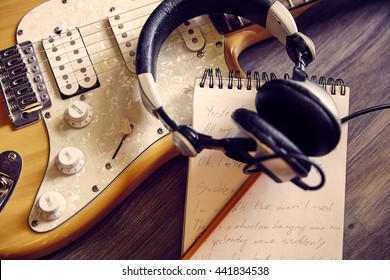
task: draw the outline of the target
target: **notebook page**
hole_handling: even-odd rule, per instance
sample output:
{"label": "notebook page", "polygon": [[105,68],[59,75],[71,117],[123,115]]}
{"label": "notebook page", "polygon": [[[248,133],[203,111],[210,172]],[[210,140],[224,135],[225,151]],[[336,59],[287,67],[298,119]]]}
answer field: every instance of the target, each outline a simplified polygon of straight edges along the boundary
{"label": "notebook page", "polygon": [[[186,198],[186,206],[184,222],[183,239],[183,253],[191,245],[199,233],[203,231],[204,229],[240,186],[248,176],[242,173],[243,163],[235,161],[225,156],[222,152],[214,150],[204,150],[197,157],[189,159],[189,167]],[[199,86],[201,79],[197,79],[194,94],[193,104],[194,110],[193,127],[201,133],[211,135],[215,138],[221,138],[234,137],[237,130],[236,126],[232,121],[230,116],[234,110],[240,107],[252,110],[255,110],[254,100],[257,92],[254,86],[248,91],[245,86],[240,90],[235,79],[232,89],[227,88],[228,79],[223,79],[223,89],[216,87],[210,89],[208,85],[201,87]]]}
{"label": "notebook page", "polygon": [[[194,259],[341,259],[342,251],[344,216],[344,203],[347,143],[347,124],[342,126],[342,138],[336,149],[327,156],[314,159],[324,169],[327,181],[323,188],[313,192],[301,190],[291,183],[276,184],[266,176],[261,176],[254,185],[218,227],[192,257]],[[189,219],[208,222],[230,197],[213,194],[213,198],[207,197],[208,202],[203,204],[202,200],[187,196],[187,203],[193,201],[202,206],[198,211],[187,212],[190,208],[186,208],[185,232],[192,231],[195,238],[202,229],[187,227]],[[231,182],[236,176],[245,179],[245,175],[241,174],[237,175],[227,171],[221,175],[203,170],[198,175],[206,186],[211,180],[217,185],[223,182]],[[348,115],[349,95],[349,90],[347,87],[344,95],[336,94],[332,95],[336,102],[341,116]],[[305,181],[315,184],[319,180],[314,170]],[[190,172],[195,173],[192,169],[199,169],[197,165],[190,165]],[[190,185],[191,181],[189,179],[188,190],[197,185]],[[240,184],[234,186],[230,185],[230,190],[237,188]],[[191,243],[188,239],[187,244]]]}

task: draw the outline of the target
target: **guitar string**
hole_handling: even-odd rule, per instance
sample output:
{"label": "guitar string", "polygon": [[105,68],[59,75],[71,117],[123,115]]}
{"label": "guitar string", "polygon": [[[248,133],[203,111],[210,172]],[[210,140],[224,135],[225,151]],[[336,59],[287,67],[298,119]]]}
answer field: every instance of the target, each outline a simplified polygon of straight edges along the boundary
{"label": "guitar string", "polygon": [[[147,4],[143,6],[136,7],[132,9],[113,15],[115,16],[107,17],[111,18],[119,15],[120,16],[134,11],[143,9],[146,7],[154,6],[153,10],[163,1],[159,0],[154,2]],[[84,25],[79,27],[79,29],[88,27],[99,23],[108,20],[107,18],[104,19],[98,20],[94,22],[90,23]],[[288,2],[290,1],[286,1],[285,3],[281,3],[287,8],[292,9],[296,7],[298,7],[295,5],[290,5],[292,4]],[[133,21],[142,17],[148,16],[152,13],[146,13],[139,17],[128,21],[122,22],[124,23],[128,23],[129,21]],[[39,43],[42,41],[50,39],[50,37],[47,37],[33,43]],[[88,34],[84,36],[84,37],[95,34],[101,32],[100,29],[99,31]],[[120,24],[112,26],[106,28],[106,30],[113,29],[111,28],[116,27]],[[308,2],[306,0],[299,4],[297,6],[303,5]],[[78,29],[76,28],[74,29],[68,31],[75,31]],[[312,0],[310,1],[314,1],[316,0]],[[57,45],[60,46],[62,45]]]}
{"label": "guitar string", "polygon": [[[100,61],[96,61],[93,63],[94,69],[95,70],[97,75],[100,75],[104,73],[114,69],[118,67],[122,67],[126,63],[122,54],[118,53],[117,55],[111,56],[107,58],[105,58]],[[85,58],[92,57],[95,55],[109,51],[110,49],[114,49],[118,46],[116,45],[112,46],[98,51],[98,52],[91,53],[88,55],[80,58]],[[107,69],[103,70],[98,69],[99,65],[103,64],[108,62],[113,62],[117,65],[113,66],[107,66]],[[178,42],[170,45],[162,49],[162,51],[170,49],[182,44],[184,42],[183,40],[179,40]],[[54,81],[56,78],[51,75],[50,76],[51,78],[44,80],[50,81]],[[49,69],[45,70],[41,72],[42,74],[51,72],[49,67]],[[180,37],[180,35],[176,34],[173,36],[171,36],[171,38],[176,37]],[[93,42],[95,43],[87,44],[90,46],[97,43]],[[71,61],[65,64],[70,64],[75,61]],[[41,63],[48,61],[49,60],[43,60]],[[71,73],[64,73],[64,75],[69,74],[74,72],[69,72]],[[139,38],[137,38],[133,40],[137,40]],[[131,74],[135,75],[135,72]]]}
{"label": "guitar string", "polygon": [[[104,63],[117,58],[122,57],[121,61],[116,61],[117,65],[111,68],[109,68],[103,71],[98,71],[95,69],[97,75],[100,75],[104,73],[112,70],[116,68],[121,67],[125,64],[123,54],[120,54],[113,56],[94,63],[92,67],[102,63]],[[162,49],[163,51],[194,39],[203,37],[211,33],[216,31],[211,28],[211,31],[203,33],[200,35],[192,38],[188,40],[184,40],[180,35],[182,34],[173,33],[169,36],[164,44],[168,41],[175,37],[180,37],[177,43]],[[108,31],[112,31],[113,33],[113,28],[126,23],[137,20],[144,17],[147,17],[151,14],[143,14],[137,18],[136,18],[122,22],[116,25],[110,26],[85,35],[80,32],[81,37],[84,38],[103,32]],[[106,24],[109,18],[105,18],[82,26],[68,31],[74,31],[79,32],[79,30],[87,28],[94,25]],[[133,11],[139,10],[148,6],[148,8],[162,1],[155,1],[155,2],[126,11],[116,14],[110,18],[127,14]],[[81,57],[89,59],[91,56],[99,54],[122,45],[126,43],[125,43],[113,45],[113,46],[103,49],[93,53],[88,53],[87,56]],[[96,44],[110,40],[121,34],[117,35],[109,36],[101,40],[96,41],[85,45],[85,49],[95,44]],[[206,26],[213,26],[209,21],[196,26],[202,29]],[[120,34],[133,32],[134,30],[142,28],[142,25],[132,29],[126,30]],[[33,45],[40,44],[45,40],[51,39],[49,38],[51,37],[32,43]],[[49,82],[54,82],[60,77],[55,78],[44,79]],[[71,64],[78,60],[71,60],[63,65]],[[39,62],[41,64],[48,61],[50,65],[49,59],[45,59]],[[38,56],[41,53],[46,53],[46,50],[42,50],[37,52]],[[43,74],[52,72],[48,69],[41,72]],[[74,72],[65,73],[61,76],[68,75],[74,73]],[[64,43],[56,46],[57,47],[61,47],[68,43]],[[130,41],[137,41],[139,37],[137,37]],[[91,78],[93,76],[86,76],[87,77]],[[55,91],[50,91],[48,92],[52,93]],[[84,48],[82,46],[79,50]],[[67,55],[70,52],[66,52]]]}
{"label": "guitar string", "polygon": [[[170,49],[189,41],[193,39],[186,40],[182,39],[182,36],[176,32],[170,35],[164,43],[164,45],[169,45],[162,49],[162,51]],[[94,66],[98,66],[98,65],[120,57],[121,64],[105,70],[103,71],[97,71],[97,74],[101,74],[121,66],[125,63],[122,53],[93,63]],[[121,45],[116,44],[107,48],[100,49],[99,51],[90,53],[80,58],[87,58],[109,51],[110,49],[114,49]],[[109,41],[115,37],[115,35],[94,42],[88,43],[87,47],[97,44],[102,42]],[[205,32],[194,38],[201,38],[210,34],[211,33],[216,33],[216,30],[211,29],[209,32]],[[200,28],[211,27],[213,25],[210,22],[198,25]],[[49,62],[50,64],[49,59],[45,59],[38,61],[42,69],[42,63]],[[36,52],[39,55],[45,55],[46,51],[43,50]],[[78,60],[72,60],[62,65],[72,64],[70,63],[75,62]],[[48,69],[41,72],[43,74],[52,72]],[[54,76],[54,79],[50,78],[45,80],[53,82],[56,78]],[[38,41],[31,44],[35,45],[40,44],[42,42]],[[132,29],[126,32],[130,32],[138,28],[140,28],[143,26]],[[137,41],[139,37],[135,37],[132,41]],[[64,73],[66,75],[74,72]],[[176,41],[175,43],[169,42],[171,41]],[[104,32],[100,30],[96,32]],[[83,47],[78,49],[85,49]],[[21,49],[26,48],[25,46]],[[115,63],[120,63],[119,61]],[[91,34],[88,34],[89,37]]]}
{"label": "guitar string", "polygon": [[[146,13],[136,18],[131,19],[126,21],[124,21],[116,25],[106,27],[82,36],[84,38],[103,32],[107,31],[111,31],[114,33],[113,29],[121,24],[123,24],[140,19],[140,18],[149,16],[150,14]],[[68,31],[72,32],[73,31],[78,32],[78,30],[85,29],[92,26],[97,24],[109,22],[108,18],[105,18],[82,26],[77,28],[77,27]],[[117,14],[115,16],[109,17],[110,18],[114,17],[117,15],[123,15],[130,12],[144,8],[147,6],[143,6],[138,8]],[[53,37],[49,37],[42,39],[38,41],[33,42],[32,44],[40,44],[44,41],[51,40],[49,39]],[[125,31],[127,32],[132,32],[137,29],[142,28],[143,24],[141,25],[131,29]],[[121,33],[121,34],[110,36],[105,39],[104,39],[99,42],[114,38],[119,35],[120,35],[126,32],[122,32]],[[68,42],[56,45],[54,46],[56,47],[62,47],[68,44]],[[42,51],[35,52],[38,54],[42,53],[46,53],[46,50],[42,50]],[[206,23],[198,26],[201,27],[205,25],[210,25],[210,23]],[[92,45],[98,42],[99,41],[89,44]],[[162,1],[156,1],[158,2],[154,2],[154,3],[158,3]],[[137,39],[139,38],[135,38],[135,40]],[[147,5],[150,6],[151,4]]]}
{"label": "guitar string", "polygon": [[[162,1],[155,1],[155,2],[142,6],[117,14],[111,17],[114,17],[118,15],[124,15],[124,14],[132,12],[136,10],[139,10],[148,6],[151,6],[157,3],[157,4],[161,2]],[[113,27],[116,27],[120,24],[112,26],[111,26],[101,30],[84,35],[83,38],[108,30],[112,31]],[[108,21],[107,17],[104,19],[100,20],[90,23],[87,24],[78,28],[79,29],[86,28],[93,25]],[[114,35],[100,41],[92,42],[94,43],[88,44],[90,45],[110,39],[114,38],[118,35]],[[149,15],[151,14],[143,14],[137,18],[133,19],[124,22],[122,23],[127,23],[136,19],[138,19]],[[32,43],[33,44],[41,44],[42,40],[43,41],[51,39],[48,37]],[[197,26],[201,28],[205,26],[211,26],[213,25],[208,22]],[[142,25],[138,27],[133,29],[129,29],[129,30],[125,32],[131,32],[137,29],[138,28],[142,28]],[[213,32],[213,29],[209,32],[204,33],[201,35],[194,38],[198,38],[203,35],[207,35],[211,32]],[[56,47],[61,47],[68,43],[64,43],[62,44],[56,45]],[[47,52],[44,50],[40,51],[38,51],[37,54]],[[68,31],[76,31],[78,32],[77,28],[73,29]],[[178,44],[171,46],[173,47],[181,43],[182,42],[178,42]],[[41,61],[43,62],[48,61],[48,59]],[[174,34],[174,36],[179,36],[178,34]],[[139,38],[136,38],[132,40],[136,40]],[[183,40],[183,42],[188,42],[185,40]],[[105,52],[105,49],[101,50]],[[97,53],[93,53],[90,55],[92,55]],[[192,40],[191,38],[187,41]],[[69,63],[73,62],[75,61],[69,61],[71,62]],[[284,3],[287,4],[289,3]]]}
{"label": "guitar string", "polygon": [[[97,34],[109,30],[113,31],[113,27],[117,27],[121,24],[127,23],[131,21],[134,21],[143,17],[147,17],[151,14],[149,12],[138,17],[118,24],[119,25],[110,26],[104,29],[84,35],[83,38]],[[153,7],[153,11],[157,5],[162,1],[156,1],[146,5],[137,7],[114,15],[110,18],[127,14],[135,11],[140,10],[146,7]],[[83,29],[101,23],[105,23],[109,20],[106,17],[105,19],[94,21],[96,22],[89,23],[78,28],[79,29]],[[115,36],[110,36],[106,38],[99,41],[93,42],[87,45],[90,46],[114,38],[119,35],[113,35]],[[101,53],[109,49],[114,48],[118,45],[119,46],[126,43],[122,43],[105,49],[103,49],[98,52],[92,53],[88,55],[91,56],[96,54]],[[187,42],[194,39],[192,38],[187,41],[181,38],[177,44],[170,46],[165,49],[181,44],[183,42]],[[41,42],[50,39],[50,37],[31,43],[34,44],[41,44]],[[197,26],[201,28],[205,26],[211,26],[210,22],[208,22]],[[193,38],[199,38],[203,35],[207,35],[214,31],[212,30]],[[131,29],[127,30],[126,32],[131,32],[139,28],[142,28],[142,24],[141,26]],[[42,50],[37,52],[38,56],[41,53],[46,53],[46,50]],[[61,47],[68,43],[64,43],[62,44],[56,45],[56,47]],[[77,60],[73,60],[66,63],[67,64],[71,64]],[[43,63],[50,60],[48,59],[43,59],[42,62]],[[77,28],[68,31],[74,31],[78,32]],[[174,34],[171,36],[181,36],[178,34]],[[131,41],[137,41],[138,39],[137,37]],[[285,5],[288,9],[287,5],[288,4],[286,1]],[[63,75],[72,74],[70,73],[66,73]],[[80,58],[89,58],[87,56]],[[294,6],[289,5],[292,9]],[[47,71],[43,71],[42,73],[49,72]],[[102,63],[108,60],[103,60]],[[124,31],[120,34],[126,33]],[[115,57],[111,57],[111,59]]]}
{"label": "guitar string", "polygon": [[[119,54],[93,63],[94,69],[96,72],[96,76],[98,76],[115,69],[127,65],[121,53]],[[47,73],[51,73],[44,78],[46,84],[50,83],[50,82],[54,84],[52,91],[48,89],[48,94],[56,94],[56,91],[60,91],[60,90],[56,81],[56,78],[51,72],[51,66],[46,67],[46,66],[42,67],[42,63],[50,61],[48,59],[44,59],[39,62],[41,69],[48,69],[41,72],[43,74]],[[114,46],[104,49],[97,51],[99,52],[92,53],[86,56],[81,58],[87,58],[97,54],[102,53],[110,49],[116,48],[118,46],[114,44]],[[114,60],[115,66],[109,66],[104,70],[98,70],[98,66],[105,63],[109,62]],[[182,43],[186,41],[181,39],[177,42],[162,49],[162,51],[170,49],[182,44]],[[214,29],[209,32],[204,33],[200,36],[204,35],[205,36],[213,32],[217,32]],[[174,34],[169,37],[171,39],[174,37],[181,37],[180,34]],[[75,72],[68,72],[70,73],[65,73],[62,76],[73,73]],[[88,44],[88,47],[96,43],[96,42]],[[211,26],[211,24],[204,24],[201,26],[207,26],[207,25]],[[36,42],[32,44],[40,44],[40,42]],[[72,61],[65,64],[70,64],[75,61]],[[130,72],[130,75],[135,75],[134,73]],[[91,78],[94,76],[85,76],[87,77]],[[46,52],[43,49],[42,53]],[[137,38],[133,40],[137,40]],[[112,39],[113,37],[109,38]]]}
{"label": "guitar string", "polygon": [[[109,20],[110,19],[106,18],[105,19],[99,20],[80,27],[69,30],[67,30],[71,32],[75,32],[79,33],[79,30],[86,29],[91,26],[99,24],[99,25],[103,25],[108,22],[109,24]],[[101,28],[94,32],[84,35],[80,32],[81,37],[79,38],[84,40],[86,39],[90,36],[107,31],[111,31],[114,33],[116,33],[112,30],[120,24],[112,26]],[[87,45],[89,46],[102,42],[111,40],[112,39],[119,35],[112,35],[114,36],[109,36],[101,40],[96,41],[89,44]],[[48,37],[32,43],[34,45],[41,45],[43,41],[51,40],[49,39],[53,37]],[[67,42],[53,46],[58,48],[60,47],[64,47],[70,43],[69,42]],[[148,13],[137,18],[123,22],[122,23],[122,24],[127,23],[131,21],[136,20],[140,18],[148,15]],[[42,54],[46,54],[47,50],[43,49],[35,53],[38,55]],[[142,25],[141,26],[131,29],[125,31],[131,33],[132,32],[138,28],[142,28]],[[44,59],[46,60],[42,60],[42,62],[45,62],[50,60],[48,59]],[[125,13],[131,12],[132,10],[129,11],[121,13],[122,15]],[[82,47],[77,50],[85,49]],[[121,44],[117,44],[118,47]],[[124,33],[123,31],[120,35]],[[94,54],[98,54],[96,53],[91,53]],[[60,35],[56,35],[54,36],[58,36]],[[139,38],[135,38],[135,40],[137,39]],[[75,61],[71,61],[69,62],[73,62]]]}
{"label": "guitar string", "polygon": [[[98,33],[100,33],[108,30],[112,31],[113,27],[117,27],[119,25],[113,25],[115,26],[111,26],[104,29],[100,29],[95,32],[92,32],[81,37],[86,38],[89,36],[95,35]],[[119,35],[112,35],[114,36],[109,36],[99,41],[92,42],[87,45],[89,46],[115,38],[115,37]],[[83,29],[93,25],[107,21],[107,19],[104,19],[97,21],[81,27],[79,29]],[[120,35],[126,32],[133,32],[134,30],[142,28],[142,24],[132,29],[124,30]],[[198,25],[198,27],[203,28],[206,26],[212,26],[210,22],[207,22],[202,24]],[[51,38],[49,37],[32,43],[32,44],[36,45],[42,43],[42,41],[48,40]],[[209,35],[207,34],[214,31],[212,30],[208,32],[202,34],[194,38],[199,38],[203,35]],[[176,36],[180,37],[180,34],[176,34],[174,33],[168,37],[167,42],[172,36]],[[46,53],[46,50],[42,50],[37,52],[35,54]],[[64,44],[59,44],[54,47],[60,47],[65,45],[68,43],[62,43]],[[191,39],[187,40],[183,40],[177,43],[180,44],[183,42],[187,42]],[[68,31],[74,31],[78,32],[77,28],[73,29]],[[134,19],[128,21],[124,21],[123,23],[127,23],[131,21],[134,21]],[[140,18],[144,17],[149,15],[145,14],[139,17]],[[136,37],[132,40],[134,41],[138,40],[138,37]],[[46,60],[42,60],[42,62],[48,61],[50,59],[44,59]],[[106,50],[104,48],[101,52]],[[93,53],[90,55],[96,54],[98,53]],[[119,44],[119,46],[121,45],[123,44]],[[73,62],[75,61],[71,61],[69,62]],[[122,13],[123,14],[126,12]]]}
{"label": "guitar string", "polygon": [[[119,16],[138,10],[140,10],[146,7],[154,6],[153,10],[163,1],[159,0],[154,2],[125,11],[124,11],[108,18],[111,18],[119,15]],[[303,2],[297,5],[290,3],[292,1],[287,1],[283,3],[286,8],[292,9],[297,7],[298,6],[304,5],[304,3],[307,3],[311,1],[305,0]],[[104,21],[107,21],[107,18],[104,19],[98,20],[94,22],[86,24],[82,26],[78,27],[80,29],[84,28],[100,23]],[[152,13],[147,13],[142,15],[137,18],[133,19],[124,22],[122,23],[127,23],[146,16],[148,16]],[[48,40],[52,37],[49,37],[41,39],[39,41],[33,42],[33,44],[37,43],[41,43],[43,41]],[[89,34],[84,35],[84,37],[95,34],[103,31],[99,30],[99,31],[93,32]],[[120,24],[112,26],[106,28],[106,30],[113,29],[113,27],[116,27]],[[77,31],[77,26],[75,29],[68,30],[71,31]],[[58,47],[63,45],[66,43],[58,45],[56,46]],[[317,1],[315,0],[311,0],[312,2]],[[201,27],[202,25],[198,26]]]}
{"label": "guitar string", "polygon": [[[146,7],[150,6],[154,6],[153,10],[152,11],[157,7],[157,5],[155,6],[153,5],[161,3],[163,1],[156,1],[149,4],[131,9],[114,15],[115,16],[108,17],[110,18],[123,15],[137,10],[140,10]],[[95,21],[96,22],[89,23],[83,26],[78,27],[81,28],[85,28],[99,23],[107,20],[107,18],[104,19]],[[129,23],[127,22],[133,21],[140,18],[149,16],[152,13],[148,13],[138,16],[139,17],[127,21],[121,22],[122,23]],[[297,7],[297,5],[291,5],[290,1],[284,3],[284,5],[288,8],[292,9]],[[118,25],[111,26],[106,28],[106,30],[112,29],[113,27],[117,27],[121,24],[116,24]],[[87,34],[83,37],[86,37],[93,34],[101,32],[100,29],[99,31],[90,33],[91,34]],[[309,1],[306,1],[308,0],[304,1],[300,4],[298,4],[298,6],[303,5]],[[50,37],[42,39],[38,42],[50,39]],[[76,28],[69,31],[74,31],[78,29]],[[312,0],[310,1],[314,1],[316,0]]]}
{"label": "guitar string", "polygon": [[[177,43],[162,49],[163,50],[182,44],[182,42],[189,42],[194,39],[192,38],[187,40],[182,39],[182,36],[176,32],[173,32],[167,39],[164,43],[165,44],[171,40],[175,37],[179,38]],[[91,46],[95,44],[100,43],[111,40],[124,33],[129,33],[141,28],[143,27],[141,26],[135,28],[126,30],[120,34],[106,37],[106,38],[92,42],[87,44],[87,46]],[[86,37],[98,34],[107,30],[112,30],[112,27],[109,27],[104,30],[101,30],[82,36],[82,38],[86,38]],[[125,43],[118,44],[108,48],[89,54],[92,55],[99,54],[99,53],[111,48],[122,45],[128,42],[123,42]],[[203,33],[193,38],[195,38],[201,38],[212,33],[217,31],[213,30]],[[212,27],[212,23],[208,22],[197,26],[197,27],[202,28],[210,26]],[[38,54],[44,54],[48,51],[44,50],[41,50],[35,53]],[[59,47],[67,45],[69,43],[62,43],[64,44],[55,45],[55,47]],[[31,44],[37,45],[41,45],[41,41],[37,41]],[[137,41],[140,37],[135,37],[129,41]],[[49,61],[49,59],[45,59],[41,61],[44,62]],[[72,31],[77,31],[77,29],[73,29]],[[83,48],[79,48],[78,50],[85,49]],[[73,60],[69,62],[74,62]],[[28,47],[23,47],[26,48]]]}

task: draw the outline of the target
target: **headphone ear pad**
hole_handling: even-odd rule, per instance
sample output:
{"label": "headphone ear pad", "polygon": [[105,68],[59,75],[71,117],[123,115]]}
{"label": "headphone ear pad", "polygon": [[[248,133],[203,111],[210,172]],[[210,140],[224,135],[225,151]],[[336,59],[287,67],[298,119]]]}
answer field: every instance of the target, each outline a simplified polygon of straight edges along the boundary
{"label": "headphone ear pad", "polygon": [[254,139],[258,145],[261,143],[277,154],[287,155],[285,161],[302,177],[306,177],[310,169],[310,164],[307,164],[308,161],[300,161],[293,157],[288,157],[289,154],[300,155],[305,157],[302,151],[292,142],[255,112],[242,108],[234,111],[231,116],[233,120],[239,127],[242,130],[248,135]]}
{"label": "headphone ear pad", "polygon": [[[256,110],[259,115],[288,138],[308,156],[321,156],[326,154],[335,148],[340,138],[341,131],[340,126],[340,120],[336,118],[334,111],[337,113],[337,109],[328,93],[321,87],[309,81],[302,82],[298,82],[290,80],[271,80],[263,85],[259,90],[256,96]],[[327,97],[334,106],[333,110],[325,106],[318,96],[322,96]]]}

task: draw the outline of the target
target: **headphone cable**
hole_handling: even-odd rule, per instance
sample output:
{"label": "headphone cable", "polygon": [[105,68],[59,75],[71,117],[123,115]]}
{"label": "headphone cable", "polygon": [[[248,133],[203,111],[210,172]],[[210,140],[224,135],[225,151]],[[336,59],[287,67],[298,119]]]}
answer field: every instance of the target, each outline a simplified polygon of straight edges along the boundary
{"label": "headphone cable", "polygon": [[378,105],[363,109],[355,112],[345,117],[341,118],[341,123],[344,123],[352,119],[365,114],[376,111],[380,110],[389,109],[390,107],[390,103],[386,103],[384,104]]}

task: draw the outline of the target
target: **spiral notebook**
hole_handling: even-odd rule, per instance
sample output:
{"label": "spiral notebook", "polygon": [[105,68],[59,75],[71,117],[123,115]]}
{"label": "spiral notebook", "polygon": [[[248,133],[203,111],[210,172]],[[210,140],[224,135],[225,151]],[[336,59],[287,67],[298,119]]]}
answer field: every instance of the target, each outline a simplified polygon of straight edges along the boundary
{"label": "spiral notebook", "polygon": [[[236,201],[225,217],[214,226],[212,232],[207,227],[224,207],[234,196],[239,188],[249,177],[242,172],[243,164],[226,157],[221,151],[207,150],[189,160],[189,164],[182,250],[183,254],[189,249],[206,229],[208,230],[207,239],[193,249],[190,255],[184,255],[185,259],[341,259],[342,255],[347,141],[347,125],[343,124],[340,142],[334,151],[323,157],[313,159],[323,168],[326,178],[326,185],[316,192],[304,191],[291,183],[277,184],[265,175],[260,175],[240,199]],[[247,78],[233,77],[231,70],[226,79],[217,68],[214,75],[212,70],[207,69],[202,77],[195,80],[193,126],[198,131],[211,135],[216,138],[233,137],[238,130],[231,120],[230,115],[235,109],[243,107],[255,111],[254,101],[257,90],[270,78],[276,78],[273,74],[269,75],[257,72],[247,74]],[[319,83],[330,92],[336,103],[341,117],[348,115],[349,101],[349,88],[345,86],[342,80],[322,77],[318,80],[312,77],[314,81]],[[312,171],[304,181],[315,184],[319,179]]]}

